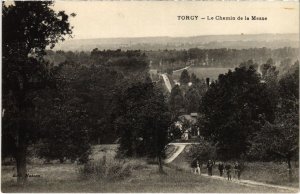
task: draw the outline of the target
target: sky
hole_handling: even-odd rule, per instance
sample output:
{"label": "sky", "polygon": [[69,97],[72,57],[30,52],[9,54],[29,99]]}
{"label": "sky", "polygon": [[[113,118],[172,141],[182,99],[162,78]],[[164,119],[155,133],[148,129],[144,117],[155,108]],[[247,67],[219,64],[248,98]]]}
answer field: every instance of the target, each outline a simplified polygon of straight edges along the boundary
{"label": "sky", "polygon": [[[73,34],[75,39],[105,38],[126,37],[172,36],[170,37],[224,34],[240,34],[283,33],[299,33],[299,1],[257,1],[253,2],[237,1],[218,2],[214,1],[56,1],[54,7],[55,10],[65,10],[67,14],[76,13],[76,17],[69,20],[74,27]],[[269,18],[265,21],[225,20],[215,20],[216,16],[227,17],[234,16],[237,20],[237,16],[246,17],[256,16]],[[198,16],[198,20],[178,20],[178,16],[193,16]],[[207,21],[208,16],[214,18],[214,20]],[[205,21],[199,18],[206,18]]]}

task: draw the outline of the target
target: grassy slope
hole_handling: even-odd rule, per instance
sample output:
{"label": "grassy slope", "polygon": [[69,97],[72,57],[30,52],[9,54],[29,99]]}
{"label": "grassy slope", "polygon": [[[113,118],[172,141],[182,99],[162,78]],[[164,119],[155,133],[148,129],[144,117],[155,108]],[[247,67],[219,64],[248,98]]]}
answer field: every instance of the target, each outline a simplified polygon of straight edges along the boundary
{"label": "grassy slope", "polygon": [[[288,178],[287,163],[263,162],[245,162],[245,168],[241,175],[242,179],[250,180],[267,183],[272,184],[287,186],[298,188],[299,186],[299,168],[298,164],[293,162],[292,166],[293,168],[293,182],[289,183]],[[171,164],[173,167],[187,171],[190,171],[190,164],[186,160],[187,155],[186,148]],[[219,172],[216,164],[213,169],[213,174],[218,176]],[[207,173],[207,169],[206,169],[204,164],[201,170],[202,173]]]}
{"label": "grassy slope", "polygon": [[[120,181],[111,181],[88,179],[90,180],[85,180],[79,177],[78,170],[80,166],[73,164],[32,164],[28,166],[29,174],[38,174],[42,176],[38,178],[30,178],[27,184],[23,186],[18,186],[16,183],[16,179],[11,176],[15,171],[12,166],[2,166],[1,183],[1,191],[4,192],[177,192],[252,192],[285,192],[279,190],[262,187],[252,187],[240,185],[231,182],[219,180],[215,180],[201,176],[192,174],[179,168],[170,167],[165,167],[166,175],[161,175],[157,173],[158,167],[155,165],[147,165],[141,161],[141,164],[146,165],[142,168],[136,169],[132,171],[132,175],[124,180]],[[93,157],[96,161],[106,155],[108,159],[114,155],[115,146],[99,146],[94,148],[93,153]],[[185,158],[179,157],[173,163],[178,165],[183,163]]]}
{"label": "grassy slope", "polygon": [[[74,174],[75,169],[73,164],[65,164],[63,165],[55,164],[53,165],[43,166],[44,172],[39,171],[42,175],[43,178],[31,178],[28,184],[22,187],[19,186],[13,181],[2,182],[2,192],[282,192],[275,189],[271,189],[262,187],[248,187],[225,181],[216,180],[192,174],[187,172],[166,167],[164,168],[168,175],[159,175],[157,172],[157,166],[150,165],[146,168],[134,171],[132,176],[122,181],[108,181],[82,180]],[[74,168],[74,172],[69,172],[67,171],[61,172],[61,168],[70,168]],[[66,179],[61,177],[69,177]],[[62,167],[57,169],[57,166]],[[37,166],[33,168],[40,168]]]}

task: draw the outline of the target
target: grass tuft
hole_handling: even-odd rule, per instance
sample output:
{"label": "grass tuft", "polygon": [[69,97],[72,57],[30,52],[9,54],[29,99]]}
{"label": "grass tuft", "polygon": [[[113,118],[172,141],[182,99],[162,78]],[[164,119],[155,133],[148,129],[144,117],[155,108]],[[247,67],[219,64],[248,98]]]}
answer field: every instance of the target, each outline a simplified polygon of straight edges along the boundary
{"label": "grass tuft", "polygon": [[113,159],[107,160],[105,156],[104,155],[102,159],[95,162],[91,161],[85,164],[81,167],[79,167],[79,171],[80,177],[84,178],[85,179],[106,180],[123,180],[131,176],[134,169],[135,170],[140,170],[146,168],[146,163],[140,160],[134,160],[117,159]]}

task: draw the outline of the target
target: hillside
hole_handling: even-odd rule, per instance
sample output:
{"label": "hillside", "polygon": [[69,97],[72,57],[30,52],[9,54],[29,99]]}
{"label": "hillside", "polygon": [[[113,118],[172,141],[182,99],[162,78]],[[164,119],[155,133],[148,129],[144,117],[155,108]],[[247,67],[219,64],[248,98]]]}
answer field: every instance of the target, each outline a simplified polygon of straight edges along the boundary
{"label": "hillside", "polygon": [[95,48],[104,49],[133,49],[148,50],[171,49],[186,49],[198,47],[199,48],[205,48],[209,49],[220,48],[234,48],[238,49],[249,48],[259,48],[263,47],[272,48],[291,47],[295,48],[299,47],[299,39],[298,34],[249,34],[247,35],[243,34],[238,35],[207,35],[203,36],[183,37],[144,37],[122,38],[110,38],[88,39],[78,39],[68,40],[62,43],[58,44],[55,48],[55,50],[90,51]]}

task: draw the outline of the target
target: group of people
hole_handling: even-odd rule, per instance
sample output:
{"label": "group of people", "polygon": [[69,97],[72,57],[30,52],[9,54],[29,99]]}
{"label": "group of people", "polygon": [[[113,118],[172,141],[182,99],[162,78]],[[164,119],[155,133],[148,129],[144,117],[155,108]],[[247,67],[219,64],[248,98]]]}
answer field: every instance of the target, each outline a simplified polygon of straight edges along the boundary
{"label": "group of people", "polygon": [[233,166],[233,170],[230,164],[228,163],[225,164],[222,162],[219,163],[218,168],[221,178],[222,177],[224,172],[226,172],[227,178],[229,180],[233,179],[232,178],[232,169],[234,173],[234,177],[238,179],[239,180],[240,180],[241,172],[242,171],[240,163],[237,161],[236,161]]}
{"label": "group of people", "polygon": [[[232,167],[230,164],[231,163],[226,163],[220,162],[218,165],[219,174],[222,178],[225,173],[226,173],[228,181],[232,179],[232,172],[233,172],[235,179],[236,177],[239,181],[240,180],[241,172],[242,170],[241,165],[237,160]],[[192,172],[195,174],[201,174],[201,165],[199,160],[194,160],[192,163]],[[206,167],[208,172],[208,175],[211,176],[213,175],[213,166],[216,164],[211,160],[210,159],[207,163]]]}

